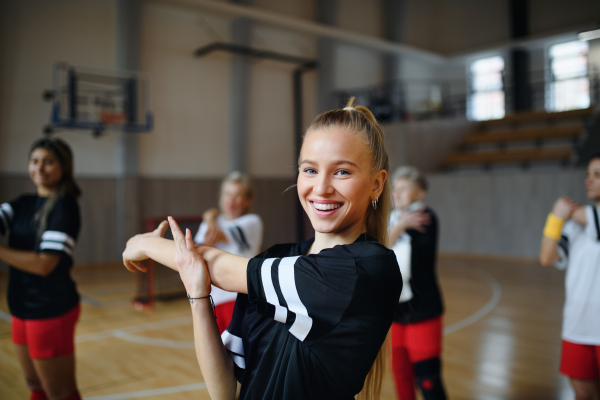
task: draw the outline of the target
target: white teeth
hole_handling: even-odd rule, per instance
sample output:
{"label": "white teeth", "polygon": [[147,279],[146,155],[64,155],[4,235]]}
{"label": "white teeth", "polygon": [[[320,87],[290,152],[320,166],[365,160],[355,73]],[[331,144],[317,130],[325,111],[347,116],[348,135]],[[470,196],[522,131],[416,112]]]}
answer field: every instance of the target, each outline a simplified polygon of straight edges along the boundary
{"label": "white teeth", "polygon": [[313,202],[314,207],[318,210],[321,211],[327,211],[339,208],[340,206],[341,208],[341,204],[337,203],[333,204],[324,204]]}

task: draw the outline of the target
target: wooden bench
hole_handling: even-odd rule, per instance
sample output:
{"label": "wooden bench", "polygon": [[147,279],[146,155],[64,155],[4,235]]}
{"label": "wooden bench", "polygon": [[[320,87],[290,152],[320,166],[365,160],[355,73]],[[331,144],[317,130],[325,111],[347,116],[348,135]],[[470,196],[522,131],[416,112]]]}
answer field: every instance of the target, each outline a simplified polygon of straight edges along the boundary
{"label": "wooden bench", "polygon": [[530,112],[521,112],[510,114],[501,119],[485,121],[480,122],[477,127],[481,130],[483,130],[487,127],[500,125],[504,124],[550,121],[564,119],[579,119],[589,117],[593,115],[593,108],[591,107],[585,109],[573,110],[561,112],[532,111]]}
{"label": "wooden bench", "polygon": [[459,165],[490,164],[497,163],[507,163],[514,162],[518,163],[534,161],[567,161],[571,159],[573,151],[572,147],[562,147],[560,148],[539,149],[529,150],[522,150],[500,151],[493,152],[471,153],[458,152],[452,153],[446,158],[446,166]]}
{"label": "wooden bench", "polygon": [[575,125],[528,129],[523,129],[489,133],[484,133],[477,131],[470,133],[463,142],[464,145],[487,144],[512,142],[535,141],[557,139],[570,139],[580,137],[582,130],[582,126],[579,124]]}

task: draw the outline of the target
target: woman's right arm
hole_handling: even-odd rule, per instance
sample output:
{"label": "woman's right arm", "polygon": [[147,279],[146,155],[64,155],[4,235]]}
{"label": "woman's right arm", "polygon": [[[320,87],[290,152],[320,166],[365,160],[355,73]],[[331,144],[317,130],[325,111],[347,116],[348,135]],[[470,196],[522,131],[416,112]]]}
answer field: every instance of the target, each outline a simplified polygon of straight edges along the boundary
{"label": "woman's right arm", "polygon": [[569,198],[565,197],[560,197],[555,203],[551,214],[546,225],[542,239],[539,259],[542,266],[553,266],[560,258],[558,251],[558,244],[560,237],[560,232],[551,232],[553,227],[548,228],[551,219],[556,218],[559,224],[562,219],[562,223],[567,220],[570,219],[578,204]]}
{"label": "woman's right arm", "polygon": [[389,245],[392,246],[401,235],[408,229],[415,229],[423,233],[426,229],[426,226],[431,222],[430,215],[421,210],[410,212],[404,212],[396,224],[389,229]]}
{"label": "woman's right arm", "polygon": [[191,233],[188,228],[185,237],[173,219],[169,217],[169,221],[173,233],[175,252],[175,263],[183,283],[190,298],[193,318],[194,336],[195,347],[198,361],[211,398],[216,399],[235,399],[237,388],[237,381],[235,377],[233,360],[223,344],[209,298],[211,290],[211,278],[205,260],[194,245]]}
{"label": "woman's right arm", "polygon": [[[142,264],[143,260],[150,258],[172,269],[177,271],[176,254],[177,249],[175,241],[162,238],[168,226],[167,221],[163,221],[155,231],[148,233],[136,235],[129,240],[123,253],[123,261],[126,268],[132,272],[139,270],[146,272],[146,267]],[[201,255],[208,265],[212,282],[216,286],[230,292],[247,293],[246,270],[249,258],[237,256],[218,249],[206,246],[195,246],[196,252]],[[173,232],[181,230],[173,218],[169,217],[169,223]]]}

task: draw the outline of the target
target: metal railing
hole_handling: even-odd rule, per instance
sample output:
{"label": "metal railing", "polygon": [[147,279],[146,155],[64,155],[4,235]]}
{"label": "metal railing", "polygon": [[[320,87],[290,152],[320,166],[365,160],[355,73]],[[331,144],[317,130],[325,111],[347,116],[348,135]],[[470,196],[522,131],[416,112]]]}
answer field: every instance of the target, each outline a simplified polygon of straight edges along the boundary
{"label": "metal railing", "polygon": [[[463,80],[421,79],[403,79],[386,82],[381,84],[367,87],[345,90],[340,90],[332,92],[332,100],[337,107],[343,107],[351,95],[356,97],[355,103],[367,106],[381,122],[386,123],[403,121],[458,118],[464,118],[468,117],[469,98],[471,94],[468,77]],[[531,70],[529,76],[530,110],[540,110],[547,109],[553,95],[549,89],[550,81],[546,78],[550,75],[547,70]],[[600,69],[590,66],[587,76],[589,83],[590,104],[599,107],[600,103]],[[503,88],[505,100],[505,113],[508,114],[515,111],[514,106],[515,101],[512,80],[509,75],[503,73]]]}

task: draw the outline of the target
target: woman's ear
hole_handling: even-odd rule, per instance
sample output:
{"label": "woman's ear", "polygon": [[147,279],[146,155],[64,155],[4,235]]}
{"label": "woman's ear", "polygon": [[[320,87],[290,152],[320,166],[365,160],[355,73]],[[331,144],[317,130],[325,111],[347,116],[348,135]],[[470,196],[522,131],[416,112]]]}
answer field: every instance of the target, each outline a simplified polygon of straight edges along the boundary
{"label": "woman's ear", "polygon": [[379,198],[383,190],[384,185],[386,180],[387,180],[388,174],[386,170],[382,169],[376,174],[373,186],[372,197],[377,198]]}

